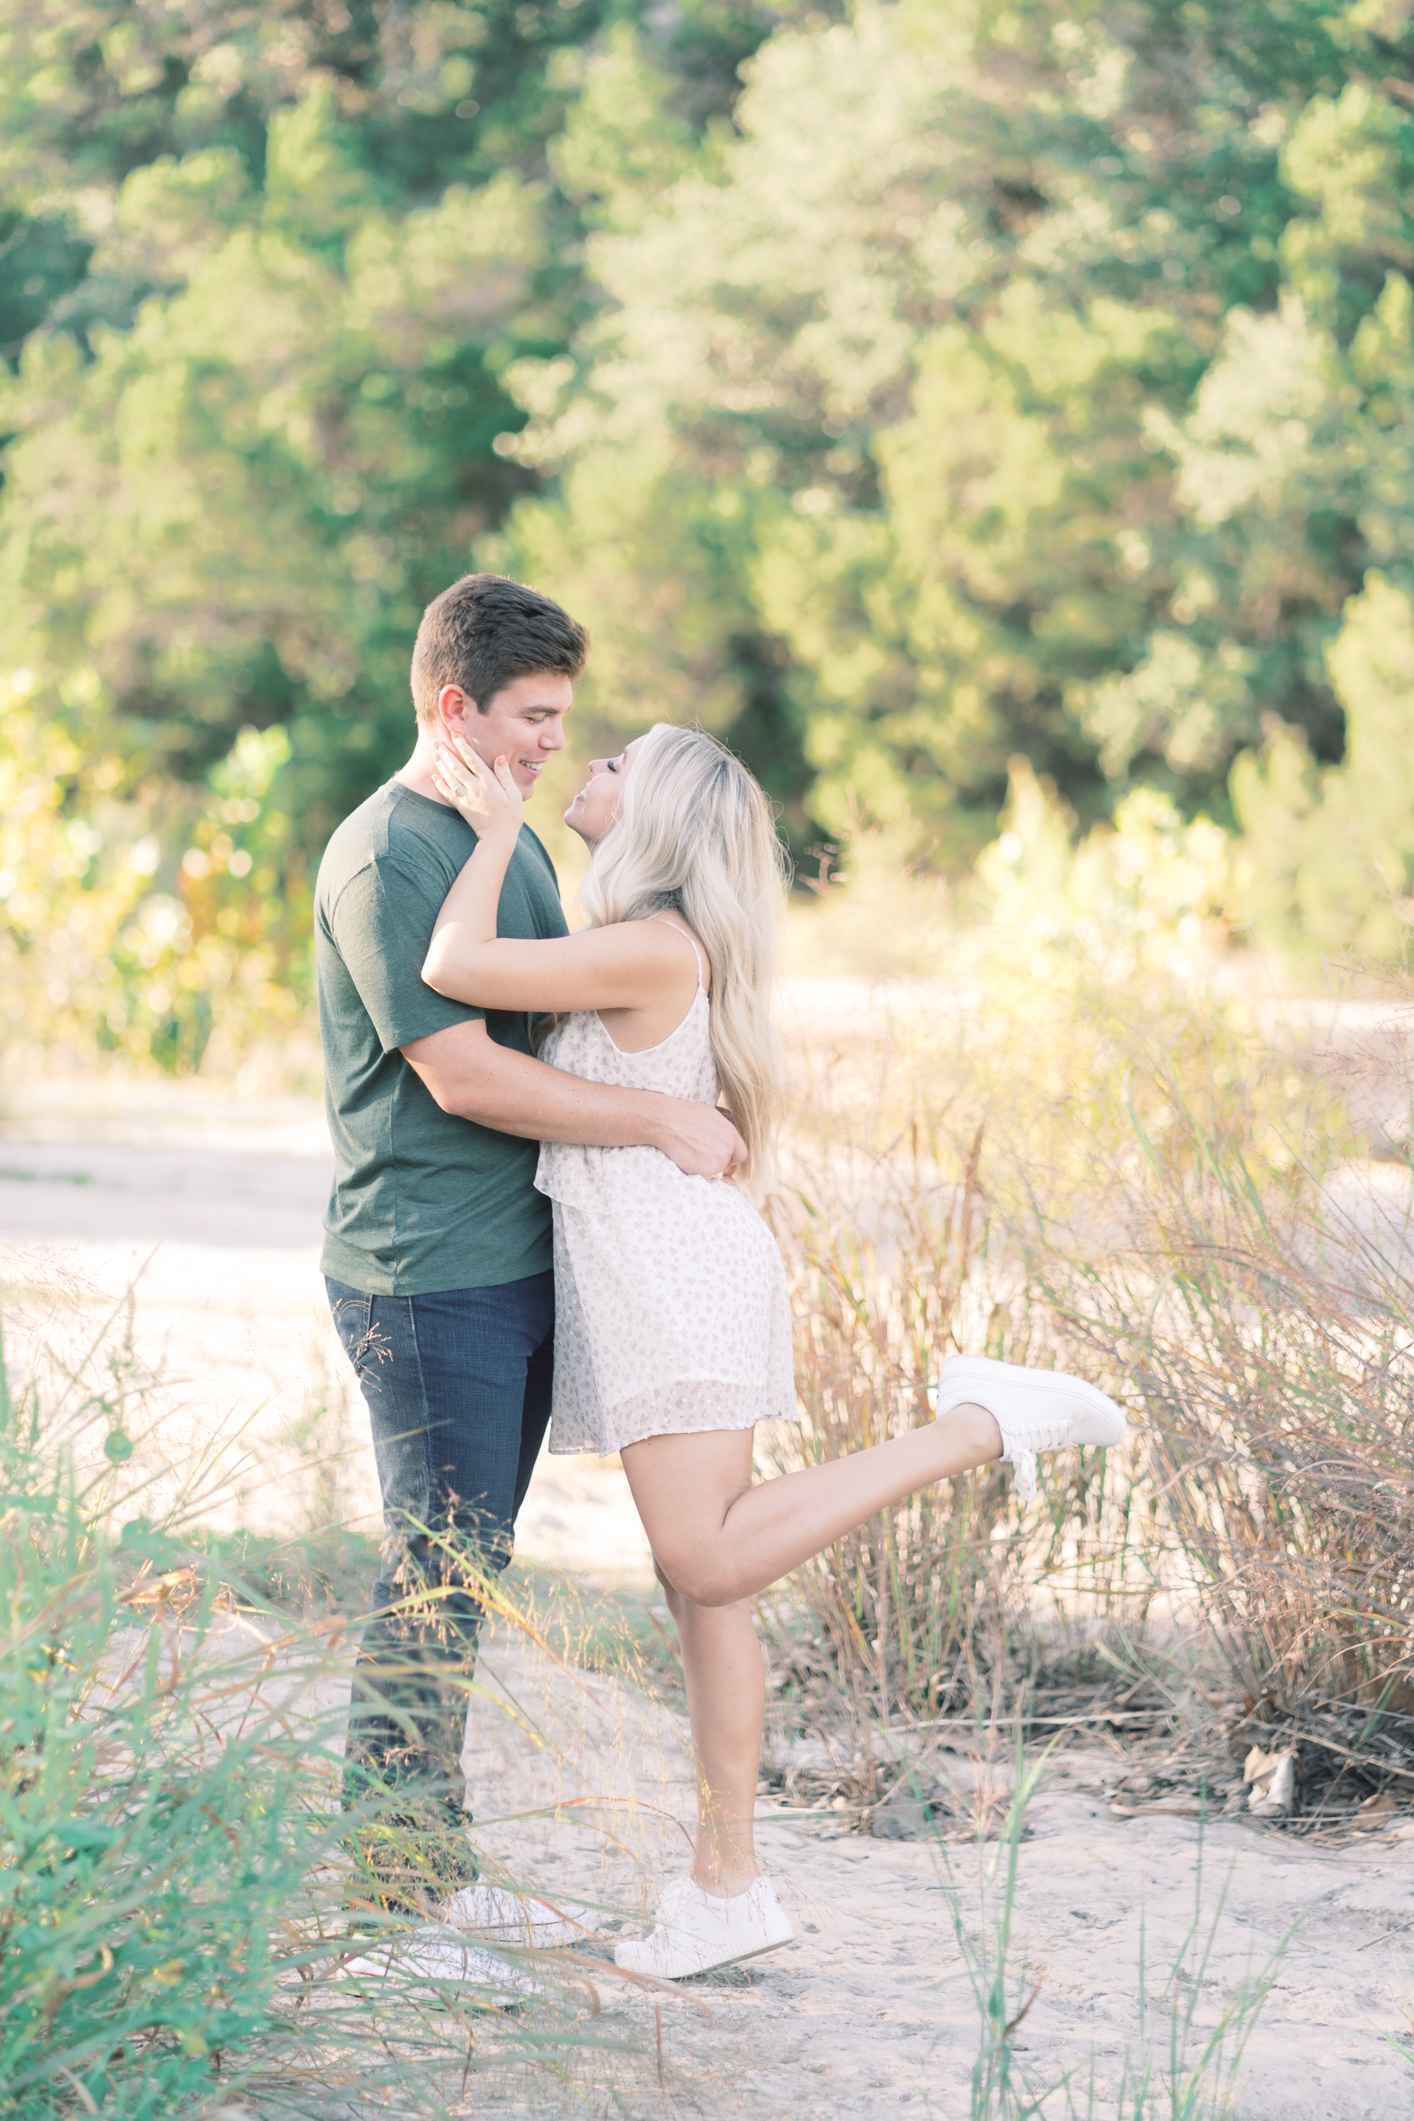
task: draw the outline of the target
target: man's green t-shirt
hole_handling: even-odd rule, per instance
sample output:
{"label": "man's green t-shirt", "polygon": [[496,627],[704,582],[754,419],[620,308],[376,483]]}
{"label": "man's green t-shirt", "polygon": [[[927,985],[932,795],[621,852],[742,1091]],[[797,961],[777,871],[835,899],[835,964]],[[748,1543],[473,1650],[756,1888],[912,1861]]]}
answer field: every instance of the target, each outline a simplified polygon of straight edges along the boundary
{"label": "man's green t-shirt", "polygon": [[[398,1048],[451,1026],[484,1018],[491,1039],[518,1052],[531,1051],[524,1014],[482,1010],[442,998],[421,979],[421,969],[441,903],[476,845],[476,835],[457,812],[393,781],[377,791],[335,831],[319,867],[315,912],[320,1017],[335,1174],[326,1220],[322,1270],[340,1282],[374,1294],[416,1295],[509,1282],[551,1268],[550,1204],[533,1186],[539,1146],[443,1112]],[[551,859],[529,826],[523,828],[502,887],[497,925],[500,936],[543,939],[567,933]]]}

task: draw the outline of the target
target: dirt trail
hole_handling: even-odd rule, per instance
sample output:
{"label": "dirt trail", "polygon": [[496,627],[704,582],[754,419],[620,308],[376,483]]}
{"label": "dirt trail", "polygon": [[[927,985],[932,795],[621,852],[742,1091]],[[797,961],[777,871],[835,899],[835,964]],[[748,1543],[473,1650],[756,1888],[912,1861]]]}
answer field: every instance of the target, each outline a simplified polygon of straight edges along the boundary
{"label": "dirt trail", "polygon": [[[1175,1987],[1168,1978],[1197,1919],[1179,1998],[1197,1981],[1191,2068],[1228,2000],[1264,1971],[1274,1978],[1239,2071],[1238,2121],[1394,2121],[1414,2108],[1414,2068],[1380,2039],[1408,2031],[1414,1996],[1414,1929],[1389,1936],[1413,1916],[1414,1821],[1338,1850],[1312,1848],[1247,1823],[1113,1818],[1105,1792],[1121,1770],[1115,1754],[1097,1751],[1055,1756],[1029,1809],[1020,1858],[1012,1954],[1014,2008],[1040,1984],[1018,2041],[1018,2059],[1039,2089],[1072,2071],[1082,2114],[1093,2062],[1097,2116],[1110,2113],[1123,2068],[1143,2051],[1138,2001],[1141,1955],[1148,1972],[1150,2052],[1166,2059]],[[797,1925],[798,1943],[724,1979],[693,1984],[664,2007],[666,2059],[697,2081],[701,2112],[798,2121],[965,2115],[981,2020],[954,1929],[954,1907],[974,1940],[997,1918],[1003,1862],[996,1842],[879,1842],[819,1818],[795,1820],[763,1802],[759,1845]],[[607,1908],[610,1939],[647,1905],[655,1876],[680,1865],[692,1791],[681,1722],[614,1681],[560,1671],[521,1639],[493,1639],[482,1667],[490,1698],[476,1717],[465,1765],[481,1821],[544,1806],[544,1816],[480,1829],[512,1874]],[[611,1980],[600,1982],[607,2031],[634,2025],[653,2038],[652,2002]],[[965,1755],[942,1755],[942,1772],[962,1792],[1008,1777]],[[548,1745],[493,1704],[499,1683]]]}
{"label": "dirt trail", "polygon": [[[68,1286],[94,1319],[134,1281],[134,1343],[171,1374],[172,1416],[198,1435],[237,1413],[251,1417],[239,1511],[260,1529],[295,1529],[321,1514],[369,1516],[377,1503],[365,1433],[329,1334],[317,1272],[317,1227],[329,1170],[321,1113],[311,1101],[238,1101],[194,1086],[80,1095],[61,1086],[0,1124],[0,1272],[9,1292]],[[1117,1769],[1110,1755],[1069,1753],[1049,1766],[1021,1852],[1013,1957],[1041,1987],[1020,2034],[1021,2059],[1042,2084],[1095,2061],[1099,2114],[1140,2038],[1138,2003],[1141,1942],[1161,2043],[1170,2019],[1163,1986],[1199,1904],[1200,1935],[1217,1926],[1199,1981],[1196,2024],[1210,2027],[1228,1995],[1264,1968],[1296,1921],[1247,2051],[1238,2121],[1391,2121],[1414,2110],[1414,2068],[1379,2037],[1409,2031],[1414,1962],[1414,1821],[1340,1849],[1317,1849],[1235,1821],[1209,1826],[1201,1853],[1197,1824],[1173,1817],[1115,1820],[1103,1792]],[[696,2083],[699,2111],[790,2119],[965,2115],[979,2019],[952,1925],[955,1900],[977,1935],[996,1846],[881,1842],[763,1805],[761,1845],[796,1917],[799,1943],[729,1981],[707,1983],[664,2006],[666,2062]],[[474,1719],[466,1766],[485,1838],[518,1876],[604,1903],[620,1921],[645,1908],[654,1878],[680,1862],[692,1795],[679,1720],[614,1682],[563,1672],[515,1638],[490,1644],[482,1671],[491,1695],[502,1681],[528,1720],[519,1724],[489,1701]],[[620,1472],[587,1460],[542,1460],[521,1527],[520,1554],[608,1581],[646,1582],[648,1557]],[[1406,1239],[1408,1174],[1372,1169],[1368,1188],[1371,1223]],[[608,2020],[652,2028],[652,2007],[610,1981],[603,1992]],[[977,1763],[943,1755],[960,1788],[971,1787]],[[291,1471],[315,1451],[325,1458],[323,1481]],[[544,1817],[492,1825],[530,1807]]]}
{"label": "dirt trail", "polygon": [[[11,1294],[55,1292],[96,1323],[132,1290],[133,1343],[142,1359],[163,1375],[164,1428],[175,1463],[156,1483],[172,1490],[198,1443],[224,1437],[233,1498],[220,1517],[281,1535],[342,1519],[376,1526],[379,1498],[364,1412],[330,1325],[318,1260],[320,1226],[332,1165],[322,1109],[314,1099],[243,1099],[196,1084],[105,1087],[61,1083],[14,1102],[0,1125],[0,1281]],[[595,1461],[545,1457],[519,1525],[521,1555],[616,1582],[651,1582],[647,1548],[620,1473]]]}

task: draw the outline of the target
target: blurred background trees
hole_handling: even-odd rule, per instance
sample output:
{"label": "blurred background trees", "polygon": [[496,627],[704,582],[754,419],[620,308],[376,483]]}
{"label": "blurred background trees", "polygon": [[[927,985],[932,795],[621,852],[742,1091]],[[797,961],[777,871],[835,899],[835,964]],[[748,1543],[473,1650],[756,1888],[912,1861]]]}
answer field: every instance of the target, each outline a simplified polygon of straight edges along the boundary
{"label": "blurred background trees", "polygon": [[328,829],[407,754],[407,654],[422,604],[468,566],[502,567],[560,595],[597,637],[573,744],[580,758],[655,716],[701,715],[761,772],[799,855],[877,822],[902,860],[998,877],[1025,816],[1103,834],[1142,814],[1226,833],[1224,919],[1300,965],[1337,951],[1397,956],[1414,887],[1414,43],[1395,5],[908,1],[841,9],[726,1],[293,1],[257,9],[234,0],[6,0],[0,12],[0,435],[0,955],[9,1019],[178,1068],[198,1065],[214,1025],[238,1039],[305,1007],[309,887]]}

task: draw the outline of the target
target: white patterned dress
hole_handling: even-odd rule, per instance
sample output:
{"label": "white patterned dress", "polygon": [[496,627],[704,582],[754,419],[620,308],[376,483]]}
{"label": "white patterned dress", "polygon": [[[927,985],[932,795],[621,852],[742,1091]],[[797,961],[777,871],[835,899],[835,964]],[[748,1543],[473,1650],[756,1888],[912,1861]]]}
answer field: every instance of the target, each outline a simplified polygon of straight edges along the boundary
{"label": "white patterned dress", "polygon": [[[553,1203],[556,1292],[555,1356],[550,1450],[607,1454],[651,1435],[746,1428],[760,1420],[796,1419],[789,1303],[782,1260],[770,1231],[745,1194],[731,1184],[684,1175],[665,1154],[648,1147],[610,1148],[544,1143],[535,1184]],[[699,960],[699,988],[684,1018],[667,1038],[640,1053],[625,1053],[615,1045],[595,1011],[575,1012],[555,1027],[542,1047],[542,1060],[586,1079],[715,1105],[718,1086]]]}

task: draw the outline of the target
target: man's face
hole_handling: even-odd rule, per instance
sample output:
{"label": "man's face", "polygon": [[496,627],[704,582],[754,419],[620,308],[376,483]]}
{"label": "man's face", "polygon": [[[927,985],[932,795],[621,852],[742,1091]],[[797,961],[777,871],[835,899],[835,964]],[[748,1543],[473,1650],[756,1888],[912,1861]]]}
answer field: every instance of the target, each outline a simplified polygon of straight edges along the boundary
{"label": "man's face", "polygon": [[545,763],[565,745],[562,723],[573,702],[573,686],[568,677],[548,672],[518,677],[495,694],[485,714],[457,687],[444,687],[437,706],[448,729],[463,736],[488,766],[500,755],[505,755],[523,799],[529,799]]}

